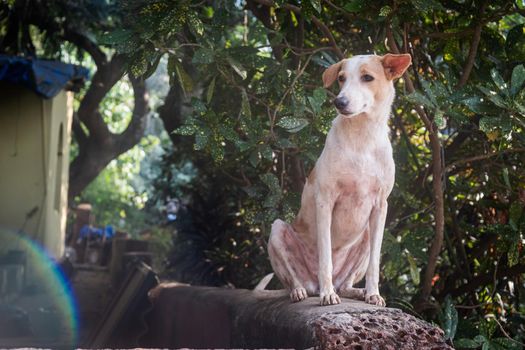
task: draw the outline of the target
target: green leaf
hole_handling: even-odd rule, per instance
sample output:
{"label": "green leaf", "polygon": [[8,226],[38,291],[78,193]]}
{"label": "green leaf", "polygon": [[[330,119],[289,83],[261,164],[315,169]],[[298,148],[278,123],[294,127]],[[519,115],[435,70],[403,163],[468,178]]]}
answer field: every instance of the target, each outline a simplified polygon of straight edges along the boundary
{"label": "green leaf", "polygon": [[268,187],[270,191],[263,204],[264,208],[270,208],[275,207],[278,203],[282,196],[281,189],[279,185],[279,181],[277,177],[272,173],[268,173],[258,176],[264,184]]}
{"label": "green leaf", "polygon": [[430,84],[426,80],[422,79],[421,80],[421,84],[425,92],[425,94],[430,100],[433,106],[438,106],[438,103],[434,92]]}
{"label": "green leaf", "polygon": [[213,51],[207,48],[198,48],[200,49],[196,50],[194,54],[192,59],[192,63],[197,64],[209,64],[213,62],[214,58]]}
{"label": "green leaf", "polygon": [[290,10],[289,13],[294,27],[298,27],[299,23],[295,14],[296,13]]}
{"label": "green leaf", "polygon": [[309,1],[313,8],[320,14],[322,10],[321,0],[311,0]]}
{"label": "green leaf", "polygon": [[430,12],[434,10],[445,10],[445,9],[441,3],[435,0],[413,0],[411,1],[415,9],[420,12],[426,13]]}
{"label": "green leaf", "polygon": [[381,8],[379,12],[379,17],[386,17],[392,12],[392,8],[390,6],[386,5]]}
{"label": "green leaf", "polygon": [[194,12],[190,11],[186,12],[186,18],[188,25],[188,26],[193,33],[199,35],[197,36],[201,36],[204,32],[204,27],[202,22]]}
{"label": "green leaf", "polygon": [[454,346],[457,348],[461,348],[472,349],[478,348],[480,344],[477,342],[471,339],[462,338],[454,342]]}
{"label": "green leaf", "polygon": [[271,147],[267,144],[265,144],[260,147],[260,152],[263,158],[268,159],[266,160],[272,161],[273,159],[273,151]]}
{"label": "green leaf", "polygon": [[483,92],[491,102],[492,102],[497,106],[505,109],[508,107],[504,100],[494,91],[491,90],[483,86],[478,86],[477,88]]}
{"label": "green leaf", "polygon": [[207,107],[206,106],[201,100],[196,98],[192,98],[191,103],[192,103],[193,111],[201,115],[205,113],[207,111]]}
{"label": "green leaf", "polygon": [[420,105],[434,109],[436,106],[424,95],[417,91],[414,91],[414,92],[406,96],[407,100],[414,104],[419,105]]}
{"label": "green leaf", "polygon": [[[485,333],[482,334],[478,335],[477,334],[474,338],[474,342],[475,341],[480,345],[488,342],[488,340],[486,336],[484,335]],[[482,324],[483,324],[487,323],[483,321],[482,322],[480,325],[480,331],[482,331],[483,332],[482,328]]]}
{"label": "green leaf", "polygon": [[450,118],[452,120],[459,124],[468,124],[470,123],[469,119],[465,114],[464,112],[460,111],[452,110],[450,109],[446,111],[446,113]]}
{"label": "green leaf", "polygon": [[453,339],[456,333],[458,322],[458,313],[449,294],[445,299],[445,303],[443,313],[444,320],[443,329],[445,333],[445,339]]}
{"label": "green leaf", "polygon": [[239,140],[238,139],[234,141],[235,145],[239,150],[239,151],[243,152],[251,148],[252,146],[251,144],[245,141]]}
{"label": "green leaf", "polygon": [[175,63],[175,70],[177,77],[185,95],[189,94],[193,89],[193,81],[191,77],[184,69],[182,65],[182,64],[177,61]]}
{"label": "green leaf", "polygon": [[133,76],[136,77],[142,76],[148,69],[148,62],[144,54],[144,52],[141,52],[133,58],[135,59],[131,62],[130,66],[130,70]]}
{"label": "green leaf", "polygon": [[522,204],[517,201],[514,201],[511,205],[509,209],[509,224],[514,227],[516,231],[517,230],[517,226],[521,218],[523,211],[523,209]]}
{"label": "green leaf", "polygon": [[523,64],[521,64],[514,67],[511,78],[511,85],[510,92],[511,96],[516,96],[521,89],[525,81],[525,68]]}
{"label": "green leaf", "polygon": [[350,0],[352,1],[348,1],[343,7],[343,9],[349,12],[360,12],[364,9],[366,8],[366,2],[363,0]]}
{"label": "green leaf", "polygon": [[519,240],[516,241],[511,243],[511,245],[507,252],[508,266],[511,267],[517,265],[519,261]]}
{"label": "green leaf", "polygon": [[509,60],[516,62],[523,62],[525,55],[525,24],[519,24],[512,28],[508,33],[506,38],[505,47],[505,51]]}
{"label": "green leaf", "polygon": [[494,67],[490,72],[491,77],[497,88],[501,91],[505,93],[507,93],[507,89],[508,87],[507,85],[499,73]]}
{"label": "green leaf", "polygon": [[243,115],[249,118],[251,117],[251,111],[249,99],[247,93],[245,89],[242,89],[241,96],[241,111]]}
{"label": "green leaf", "polygon": [[252,152],[251,152],[248,159],[250,163],[253,167],[257,167],[257,166],[260,162],[261,158],[260,154],[258,151],[254,151]]}
{"label": "green leaf", "polygon": [[280,193],[280,190],[279,181],[275,174],[271,173],[267,173],[259,176],[259,177],[264,184],[269,188],[272,193]]}
{"label": "green leaf", "polygon": [[318,88],[313,91],[313,96],[308,96],[308,100],[310,104],[315,115],[319,114],[320,111],[322,106],[326,99],[327,94],[324,88]]}
{"label": "green leaf", "polygon": [[491,111],[486,105],[482,97],[478,96],[474,96],[463,100],[460,102],[463,104],[473,112],[480,114],[483,114]]}
{"label": "green leaf", "polygon": [[194,149],[197,150],[203,150],[206,146],[208,142],[208,134],[203,131],[198,131],[195,136],[195,140]]}
{"label": "green leaf", "polygon": [[215,144],[211,147],[210,152],[212,157],[215,162],[218,163],[224,160],[224,147],[220,144]]}
{"label": "green leaf", "polygon": [[280,199],[280,196],[278,195],[269,194],[265,199],[263,203],[263,207],[266,208],[275,208],[277,205]]}
{"label": "green leaf", "polygon": [[129,30],[123,29],[116,29],[112,31],[101,35],[97,38],[98,44],[112,45],[116,45],[124,43],[130,39],[133,35],[133,32]]}
{"label": "green leaf", "polygon": [[237,141],[239,137],[238,135],[229,125],[221,124],[218,128],[221,135],[227,140],[232,142],[236,142]]}
{"label": "green leaf", "polygon": [[520,350],[523,348],[522,347],[518,341],[512,339],[506,338],[494,338],[496,339],[492,339],[492,344],[498,347],[497,349],[508,350]]}
{"label": "green leaf", "polygon": [[413,281],[415,285],[419,285],[420,281],[419,274],[419,272],[416,261],[415,260],[410,253],[407,253],[407,257],[409,264],[410,270],[410,274]]}
{"label": "green leaf", "polygon": [[214,76],[208,87],[206,97],[207,104],[209,104],[211,101],[214,93],[216,78],[216,76]]}
{"label": "green leaf", "polygon": [[475,339],[481,336],[485,338],[485,341],[489,340],[492,336],[494,333],[496,329],[496,322],[493,322],[495,321],[488,319],[490,320],[481,321],[479,327],[480,331],[480,335],[477,336],[473,339]]}
{"label": "green leaf", "polygon": [[509,172],[508,168],[504,168],[502,171],[502,173],[503,179],[506,185],[509,189],[513,189],[512,188],[509,177]]}
{"label": "green leaf", "polygon": [[229,57],[228,56],[227,60],[229,64],[233,69],[243,80],[246,79],[247,75],[247,71],[246,70],[240,63],[236,62],[233,58]]}
{"label": "green leaf", "polygon": [[434,117],[434,121],[439,129],[444,129],[447,125],[446,119],[442,110],[437,109],[435,112]]}
{"label": "green leaf", "polygon": [[302,118],[286,117],[282,117],[277,124],[277,125],[285,129],[289,132],[291,133],[295,133],[301,130],[309,124],[308,120]]}
{"label": "green leaf", "polygon": [[289,140],[286,138],[281,138],[276,141],[276,146],[282,149],[291,148],[296,148],[297,146]]}
{"label": "green leaf", "polygon": [[484,117],[479,120],[479,129],[484,132],[486,133],[490,132],[496,128],[497,128],[500,123],[500,119],[495,117]]}
{"label": "green leaf", "polygon": [[196,126],[195,125],[187,124],[182,126],[181,126],[172,132],[179,135],[188,136],[194,135],[197,130]]}

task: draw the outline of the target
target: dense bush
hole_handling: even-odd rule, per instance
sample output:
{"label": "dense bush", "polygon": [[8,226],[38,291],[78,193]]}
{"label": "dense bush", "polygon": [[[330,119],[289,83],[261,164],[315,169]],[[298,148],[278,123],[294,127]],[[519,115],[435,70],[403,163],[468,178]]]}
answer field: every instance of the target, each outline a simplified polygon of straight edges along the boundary
{"label": "dense bush", "polygon": [[[392,114],[391,131],[397,167],[396,185],[392,195],[383,250],[382,289],[390,304],[440,322],[450,338],[460,338],[459,347],[518,348],[523,335],[523,275],[525,268],[522,254],[524,189],[523,163],[525,118],[523,4],[509,2],[455,1],[410,1],[382,2],[305,1],[294,3],[254,0],[240,6],[228,2],[199,7],[190,2],[185,3],[188,16],[183,30],[171,36],[161,29],[142,41],[131,34],[143,30],[142,25],[128,29],[140,56],[155,47],[169,55],[168,71],[188,112],[180,115],[171,138],[178,141],[191,139],[198,170],[206,173],[203,189],[212,204],[221,194],[222,208],[237,219],[223,220],[206,242],[218,242],[202,249],[207,268],[228,266],[232,271],[242,266],[242,260],[229,260],[229,250],[220,242],[239,241],[236,224],[244,228],[243,238],[251,241],[243,248],[249,256],[259,247],[260,237],[249,234],[260,230],[262,238],[267,236],[270,222],[278,217],[291,220],[297,211],[302,182],[319,154],[326,133],[335,114],[329,102],[332,92],[321,89],[320,76],[325,67],[346,56],[365,53],[408,52],[413,56],[413,67],[397,85],[398,97]],[[225,281],[241,287],[253,287],[254,275],[229,274]],[[207,222],[201,206],[189,207],[188,215],[196,221]],[[161,1],[141,7],[145,14],[156,6],[169,6]],[[211,173],[221,181],[205,181]],[[157,14],[166,21],[172,13]],[[221,254],[210,254],[216,247]],[[201,185],[198,176],[194,185]]]}

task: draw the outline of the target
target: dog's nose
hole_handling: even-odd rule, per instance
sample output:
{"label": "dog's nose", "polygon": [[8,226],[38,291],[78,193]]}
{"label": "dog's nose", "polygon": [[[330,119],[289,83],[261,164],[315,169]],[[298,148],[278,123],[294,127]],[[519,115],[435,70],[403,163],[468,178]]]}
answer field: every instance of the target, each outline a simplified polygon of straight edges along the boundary
{"label": "dog's nose", "polygon": [[348,106],[349,102],[347,98],[343,96],[338,96],[334,101],[334,105],[335,105],[337,109],[344,109]]}

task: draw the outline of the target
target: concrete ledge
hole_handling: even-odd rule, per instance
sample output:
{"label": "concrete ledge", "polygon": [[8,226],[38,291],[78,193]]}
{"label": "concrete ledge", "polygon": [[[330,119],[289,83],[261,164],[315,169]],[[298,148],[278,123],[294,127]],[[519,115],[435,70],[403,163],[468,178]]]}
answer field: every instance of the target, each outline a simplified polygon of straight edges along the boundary
{"label": "concrete ledge", "polygon": [[226,289],[206,287],[194,287],[172,283],[160,285],[149,293],[153,308],[146,318],[148,332],[141,340],[142,346],[164,348],[292,348],[301,349],[314,347],[328,349],[453,349],[444,342],[442,330],[397,309],[375,307],[359,301],[344,299],[340,305],[319,307],[317,297],[309,298],[299,303],[290,303],[286,291],[254,291],[238,289]]}

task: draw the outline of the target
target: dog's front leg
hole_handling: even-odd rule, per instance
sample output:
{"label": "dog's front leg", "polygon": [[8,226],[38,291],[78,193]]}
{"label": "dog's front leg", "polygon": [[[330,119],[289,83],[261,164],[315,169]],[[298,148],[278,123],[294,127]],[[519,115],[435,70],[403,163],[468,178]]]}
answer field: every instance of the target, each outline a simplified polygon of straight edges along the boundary
{"label": "dog's front leg", "polygon": [[319,270],[318,274],[320,291],[320,301],[321,305],[340,304],[340,298],[336,293],[333,285],[332,278],[333,265],[332,260],[331,232],[332,206],[330,201],[318,195],[316,199],[316,217],[317,241]]}
{"label": "dog's front leg", "polygon": [[386,199],[382,199],[378,205],[374,207],[370,216],[369,224],[370,230],[370,254],[369,263],[366,274],[365,301],[368,303],[380,306],[385,306],[385,302],[379,293],[379,272],[381,247],[383,236],[386,217],[388,205]]}

